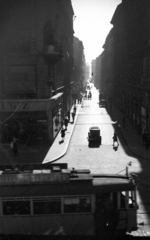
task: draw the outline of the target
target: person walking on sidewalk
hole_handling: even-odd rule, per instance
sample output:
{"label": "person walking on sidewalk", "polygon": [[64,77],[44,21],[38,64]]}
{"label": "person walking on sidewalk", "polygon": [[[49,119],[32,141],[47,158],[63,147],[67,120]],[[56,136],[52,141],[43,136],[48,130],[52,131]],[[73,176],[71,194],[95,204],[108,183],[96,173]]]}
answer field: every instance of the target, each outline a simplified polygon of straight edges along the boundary
{"label": "person walking on sidewalk", "polygon": [[70,123],[70,110],[68,110],[67,113],[68,120]]}
{"label": "person walking on sidewalk", "polygon": [[62,142],[64,142],[65,134],[65,129],[63,127],[61,130],[61,134]]}
{"label": "person walking on sidewalk", "polygon": [[66,116],[64,120],[65,130],[67,130],[68,125],[69,121],[67,117]]}
{"label": "person walking on sidewalk", "polygon": [[89,90],[88,99],[91,100],[92,96],[91,90],[90,92]]}
{"label": "person walking on sidewalk", "polygon": [[82,104],[82,100],[83,96],[81,95],[80,94],[79,103],[80,104]]}
{"label": "person walking on sidewalk", "polygon": [[73,111],[72,114],[72,123],[74,123],[75,113],[75,111]]}
{"label": "person walking on sidewalk", "polygon": [[77,108],[75,104],[73,109],[76,115],[76,113]]}
{"label": "person walking on sidewalk", "polygon": [[87,99],[87,90],[85,90],[84,99]]}

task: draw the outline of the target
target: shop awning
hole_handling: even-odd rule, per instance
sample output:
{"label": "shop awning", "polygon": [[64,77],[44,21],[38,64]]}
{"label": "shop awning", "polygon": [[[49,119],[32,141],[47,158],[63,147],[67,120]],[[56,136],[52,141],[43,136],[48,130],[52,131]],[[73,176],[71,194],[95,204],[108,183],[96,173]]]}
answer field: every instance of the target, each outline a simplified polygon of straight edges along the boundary
{"label": "shop awning", "polygon": [[52,100],[56,100],[62,96],[64,94],[62,93],[58,93],[51,98],[49,99]]}

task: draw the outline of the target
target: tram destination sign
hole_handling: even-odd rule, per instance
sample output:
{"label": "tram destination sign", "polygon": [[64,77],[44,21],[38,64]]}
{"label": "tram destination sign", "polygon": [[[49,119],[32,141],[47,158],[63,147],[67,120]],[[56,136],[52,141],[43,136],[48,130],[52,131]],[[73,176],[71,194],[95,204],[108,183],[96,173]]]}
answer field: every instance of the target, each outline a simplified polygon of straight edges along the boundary
{"label": "tram destination sign", "polygon": [[17,174],[4,174],[0,175],[0,185],[4,185],[9,184],[7,185],[26,184],[32,184],[30,183],[37,184],[43,184],[47,183],[51,184],[60,183],[69,182],[69,174],[67,173],[58,173],[42,174],[38,174],[24,173],[21,173]]}

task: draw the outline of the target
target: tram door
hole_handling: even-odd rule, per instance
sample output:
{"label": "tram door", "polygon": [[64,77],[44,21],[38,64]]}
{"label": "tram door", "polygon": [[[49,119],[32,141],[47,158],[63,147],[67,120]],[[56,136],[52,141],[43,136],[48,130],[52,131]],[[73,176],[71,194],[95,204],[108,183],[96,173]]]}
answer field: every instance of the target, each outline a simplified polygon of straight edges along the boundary
{"label": "tram door", "polygon": [[[96,194],[96,200],[95,219],[95,227],[96,235],[100,235],[102,236],[107,234],[112,231],[116,230],[118,222],[118,217],[117,204],[117,193],[116,196],[116,201],[113,201],[112,200],[112,194],[110,193],[104,193],[102,194]],[[113,197],[115,197],[114,195]],[[113,199],[115,200],[115,198]]]}

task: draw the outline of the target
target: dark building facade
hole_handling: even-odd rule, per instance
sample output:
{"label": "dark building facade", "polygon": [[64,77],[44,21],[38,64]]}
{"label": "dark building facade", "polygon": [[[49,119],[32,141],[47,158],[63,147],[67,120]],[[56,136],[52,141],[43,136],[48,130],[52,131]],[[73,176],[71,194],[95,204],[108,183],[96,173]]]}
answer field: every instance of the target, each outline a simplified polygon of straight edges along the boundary
{"label": "dark building facade", "polygon": [[73,79],[74,83],[73,92],[72,94],[74,99],[76,99],[79,95],[82,90],[83,90],[83,86],[85,79],[85,60],[84,49],[83,42],[78,39],[78,38],[74,36],[73,40],[74,54],[74,64],[73,75]]}
{"label": "dark building facade", "polygon": [[99,81],[102,81],[105,88],[106,93],[111,100],[129,119],[138,131],[142,134],[145,130],[150,132],[150,70],[150,13],[150,2],[147,0],[124,0],[117,7],[112,18],[111,23],[113,27],[107,37],[103,47],[104,49],[102,60],[99,67],[103,73]]}
{"label": "dark building facade", "polygon": [[13,0],[0,1],[0,2],[0,92],[0,134],[2,142],[10,142],[14,135],[18,138],[26,139],[26,142],[35,141],[41,138],[46,140],[52,142],[60,129],[62,122],[67,110],[71,105],[72,80],[74,59],[73,52],[73,17],[74,13],[70,0],[43,0],[25,0],[23,1]]}
{"label": "dark building facade", "polygon": [[150,78],[149,65],[150,53],[149,48],[150,28],[149,19],[150,5],[149,1],[135,0],[131,1],[123,1],[117,8],[112,19],[111,23],[113,24],[114,32],[114,48],[115,56],[114,67],[115,77],[113,83],[113,90],[114,102],[118,107],[121,110],[126,114],[140,133],[144,133],[145,130],[148,131],[150,130],[149,114],[150,112]]}
{"label": "dark building facade", "polygon": [[90,72],[90,64],[86,62],[85,63],[85,81],[91,79]]}
{"label": "dark building facade", "polygon": [[114,56],[113,37],[113,29],[111,29],[107,37],[103,46],[103,52],[96,58],[94,62],[93,73],[93,80],[97,89],[98,89],[102,92],[106,92],[106,95],[110,97],[111,97],[112,87],[112,85],[114,77]]}

